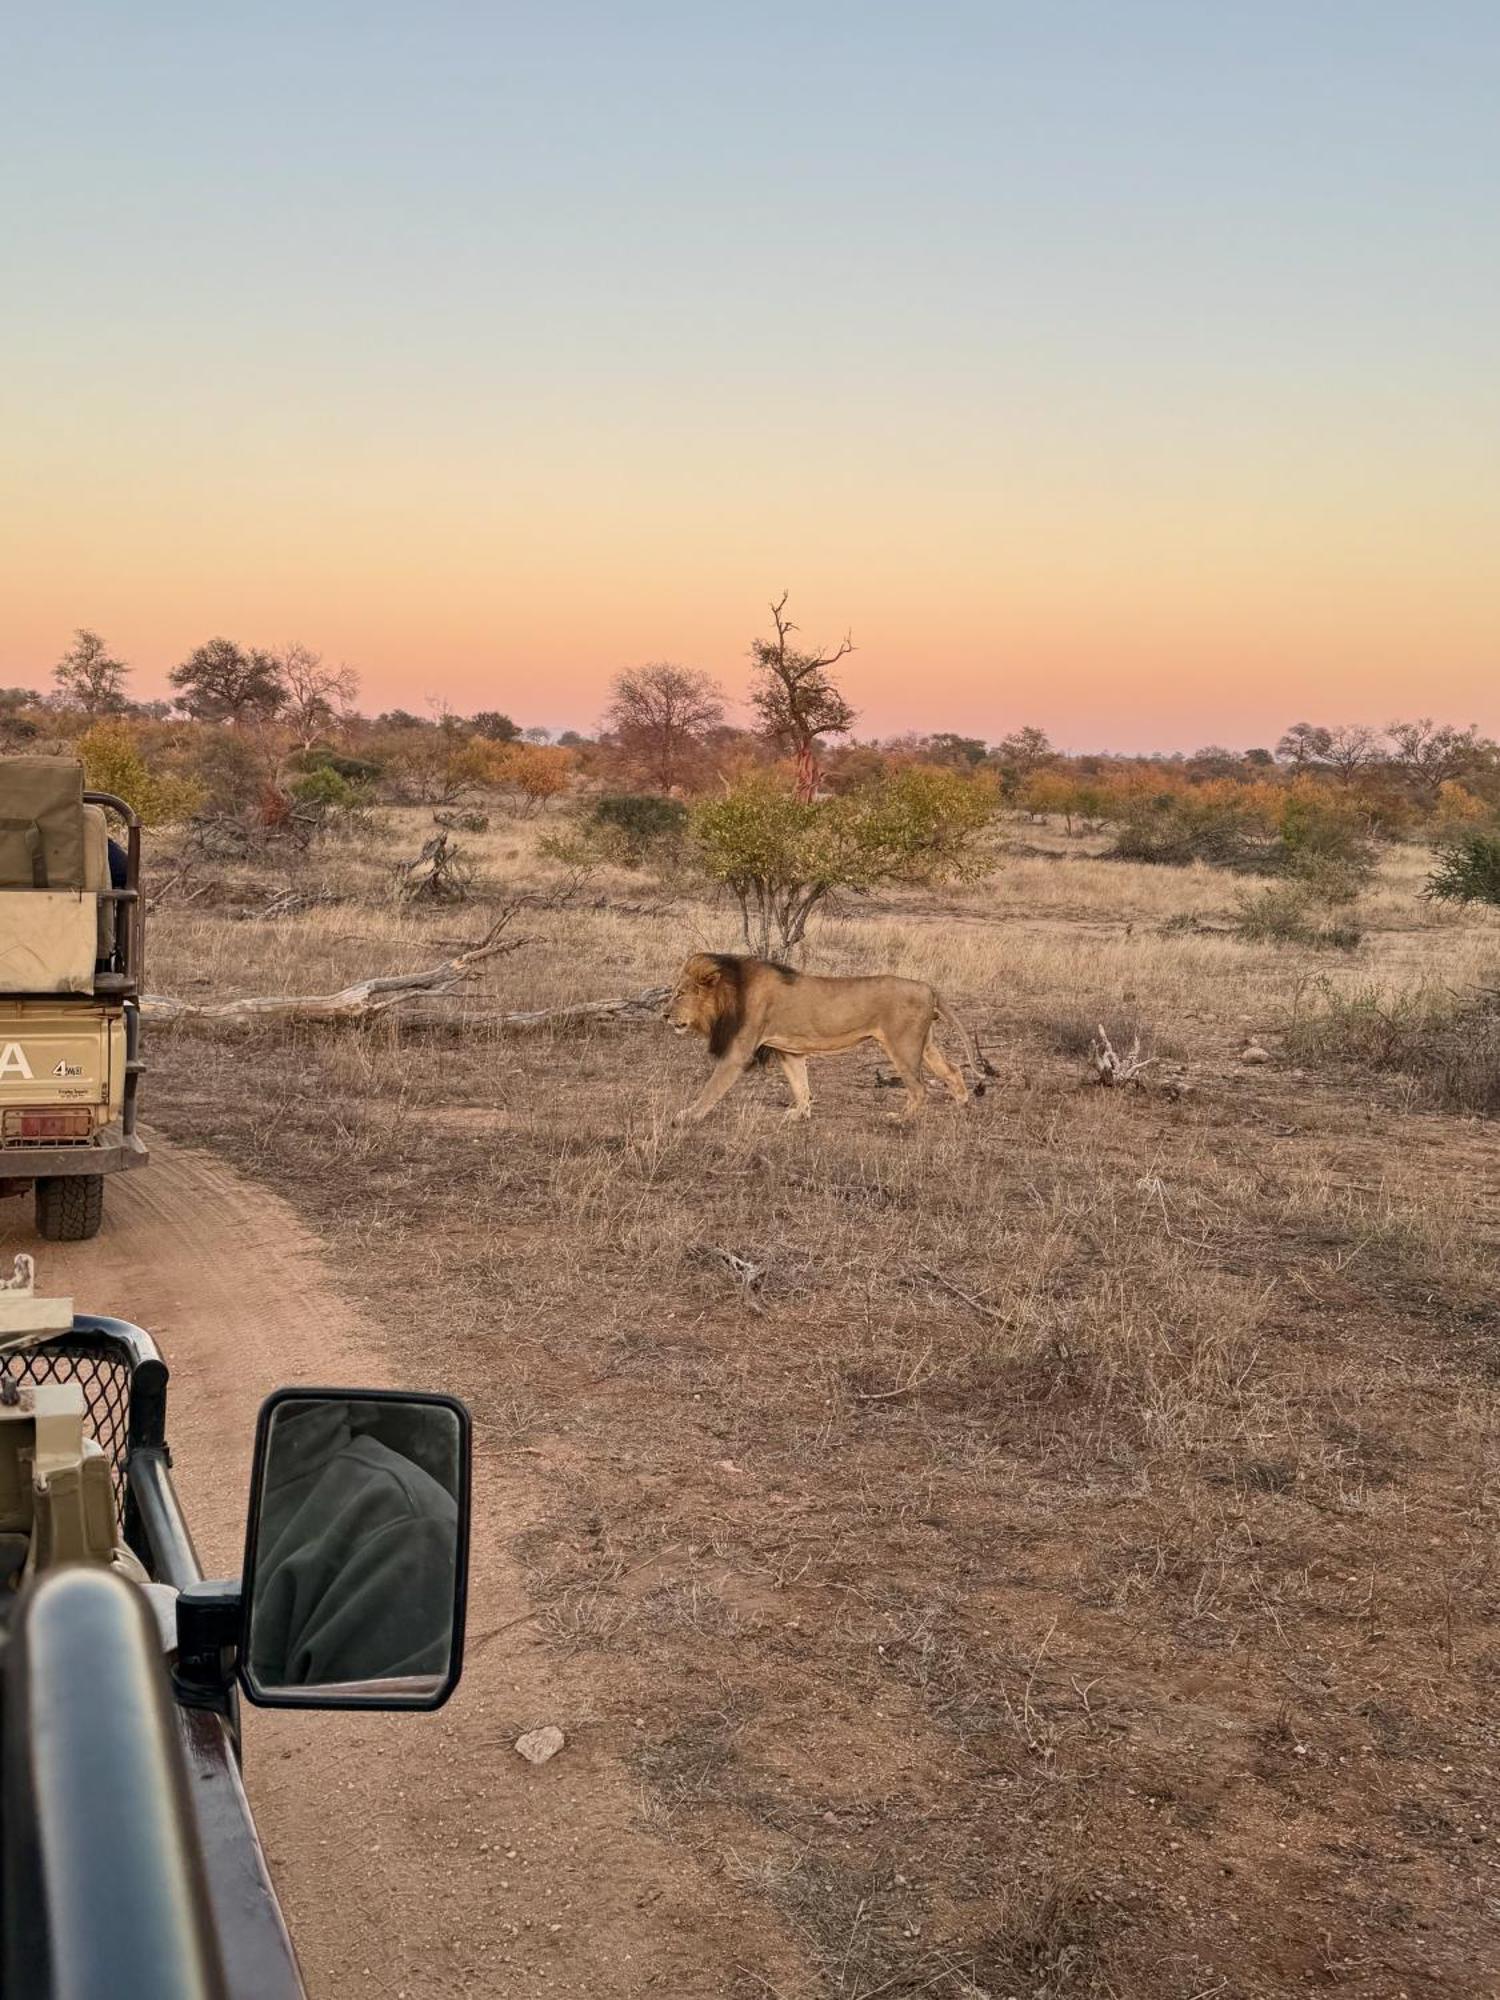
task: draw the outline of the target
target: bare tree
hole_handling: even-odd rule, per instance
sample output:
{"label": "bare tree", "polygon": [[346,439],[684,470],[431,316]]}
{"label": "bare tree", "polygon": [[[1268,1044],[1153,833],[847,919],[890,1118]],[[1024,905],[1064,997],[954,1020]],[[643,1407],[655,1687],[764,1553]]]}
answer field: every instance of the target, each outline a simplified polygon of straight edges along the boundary
{"label": "bare tree", "polygon": [[1344,784],[1350,784],[1360,771],[1381,761],[1382,755],[1378,733],[1366,724],[1342,724],[1324,731],[1327,740],[1322,759]]}
{"label": "bare tree", "polygon": [[71,706],[80,708],[91,717],[104,713],[118,713],[126,706],[124,683],[131,670],[126,663],[110,656],[102,636],[87,628],[77,628],[71,646],[53,668],[53,679],[60,696]]}
{"label": "bare tree", "polygon": [[1386,733],[1391,745],[1391,761],[1401,768],[1415,790],[1427,800],[1435,799],[1441,783],[1461,778],[1477,769],[1493,768],[1497,758],[1497,745],[1479,736],[1475,724],[1461,730],[1454,725],[1436,724],[1431,717],[1390,724]]}
{"label": "bare tree", "polygon": [[612,685],[612,695],[605,719],[623,751],[659,791],[669,793],[681,782],[709,732],[724,722],[724,698],[717,684],[708,675],[663,660],[618,673]]}
{"label": "bare tree", "polygon": [[775,641],[754,639],[750,650],[756,681],[749,696],[765,734],[796,759],[798,796],[809,800],[816,794],[819,776],[816,758],[821,737],[849,734],[857,715],[830,678],[829,669],[855,649],[848,633],[832,653],[803,652],[789,644],[790,635],[799,629],[784,616],[789,594],[784,591],[781,599],[770,606],[776,633]]}
{"label": "bare tree", "polygon": [[305,750],[339,713],[351,707],[359,693],[358,672],[346,665],[328,667],[319,654],[294,641],[286,646],[276,659],[284,694],[281,713],[294,732],[301,748]]}

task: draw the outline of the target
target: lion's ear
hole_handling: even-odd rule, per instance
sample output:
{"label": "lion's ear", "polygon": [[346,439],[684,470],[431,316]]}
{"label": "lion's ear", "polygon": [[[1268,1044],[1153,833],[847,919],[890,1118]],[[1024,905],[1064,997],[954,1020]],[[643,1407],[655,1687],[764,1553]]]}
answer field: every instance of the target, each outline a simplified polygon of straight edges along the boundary
{"label": "lion's ear", "polygon": [[717,966],[711,965],[699,975],[700,983],[705,986],[712,987],[718,984],[722,976],[720,970]]}

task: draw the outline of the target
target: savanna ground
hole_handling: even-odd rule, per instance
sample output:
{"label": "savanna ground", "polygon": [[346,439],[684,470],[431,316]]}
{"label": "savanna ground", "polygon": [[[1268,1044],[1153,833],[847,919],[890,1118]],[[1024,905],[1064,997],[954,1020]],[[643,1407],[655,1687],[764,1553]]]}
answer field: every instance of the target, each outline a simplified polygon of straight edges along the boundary
{"label": "savanna ground", "polygon": [[[702,1128],[673,1127],[707,1060],[656,1025],[509,1033],[485,1017],[659,985],[692,948],[734,946],[733,914],[681,888],[603,871],[565,903],[522,910],[512,928],[530,940],[423,1024],[155,1032],[149,1110],[159,1130],[216,1149],[290,1196],[329,1243],[349,1289],[387,1327],[401,1375],[469,1397],[486,1475],[511,1496],[518,1602],[473,1603],[472,1630],[545,1671],[553,1702],[489,1734],[482,1788],[500,1818],[522,1782],[563,1786],[583,1844],[563,1875],[573,1932],[589,1927],[595,1834],[684,1861],[696,1905],[673,1907],[671,1970],[620,1966],[606,1991],[856,2000],[1353,1995],[1479,1995],[1500,1987],[1500,1636],[1495,1633],[1500,1192],[1495,1125],[1427,1107],[1402,1079],[1289,1055],[1287,1025],[1334,988],[1403,991],[1500,983],[1500,921],[1421,902],[1422,852],[1387,857],[1356,953],[1322,953],[1164,927],[1232,900],[1222,876],[1105,862],[1057,834],[1018,829],[986,882],[848,905],[816,928],[809,968],[926,976],[957,1003],[1003,1074],[974,1107],[896,1125],[872,1055],[813,1063],[814,1123],[783,1125],[779,1075],[754,1071]],[[382,838],[255,874],[204,864],[154,917],[149,985],[188,998],[330,990],[362,976],[430,965],[485,930],[488,902],[558,888],[528,826],[470,839],[485,876],[477,904],[409,913],[390,904],[387,862],[420,844],[426,815],[391,814]],[[1186,1095],[1089,1088],[1083,1045],[1096,1019],[1140,1028]],[[527,1936],[445,1993],[533,1991],[568,1961]],[[534,1774],[509,1751],[509,1728],[559,1721],[571,1748]],[[255,915],[290,881],[342,899],[276,919]]]}

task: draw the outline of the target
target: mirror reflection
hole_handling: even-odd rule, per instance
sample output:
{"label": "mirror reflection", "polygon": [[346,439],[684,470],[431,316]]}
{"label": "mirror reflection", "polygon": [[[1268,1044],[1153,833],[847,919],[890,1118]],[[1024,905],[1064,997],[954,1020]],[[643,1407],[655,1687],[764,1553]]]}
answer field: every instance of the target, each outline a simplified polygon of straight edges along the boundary
{"label": "mirror reflection", "polygon": [[440,1688],[449,1672],[453,1650],[459,1545],[462,1438],[458,1414],[443,1404],[412,1400],[307,1397],[283,1401],[272,1410],[259,1476],[259,1518],[248,1590],[247,1654],[250,1677],[261,1692],[323,1689],[421,1699]]}

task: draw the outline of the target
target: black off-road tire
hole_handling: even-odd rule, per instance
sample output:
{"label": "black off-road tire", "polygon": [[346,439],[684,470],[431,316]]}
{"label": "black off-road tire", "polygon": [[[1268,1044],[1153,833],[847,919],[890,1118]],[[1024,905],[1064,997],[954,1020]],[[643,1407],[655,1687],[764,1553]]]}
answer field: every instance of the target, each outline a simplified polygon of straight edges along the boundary
{"label": "black off-road tire", "polygon": [[43,1240],[55,1242],[77,1242],[94,1238],[100,1229],[103,1215],[104,1178],[101,1174],[39,1178],[34,1187],[36,1229]]}

